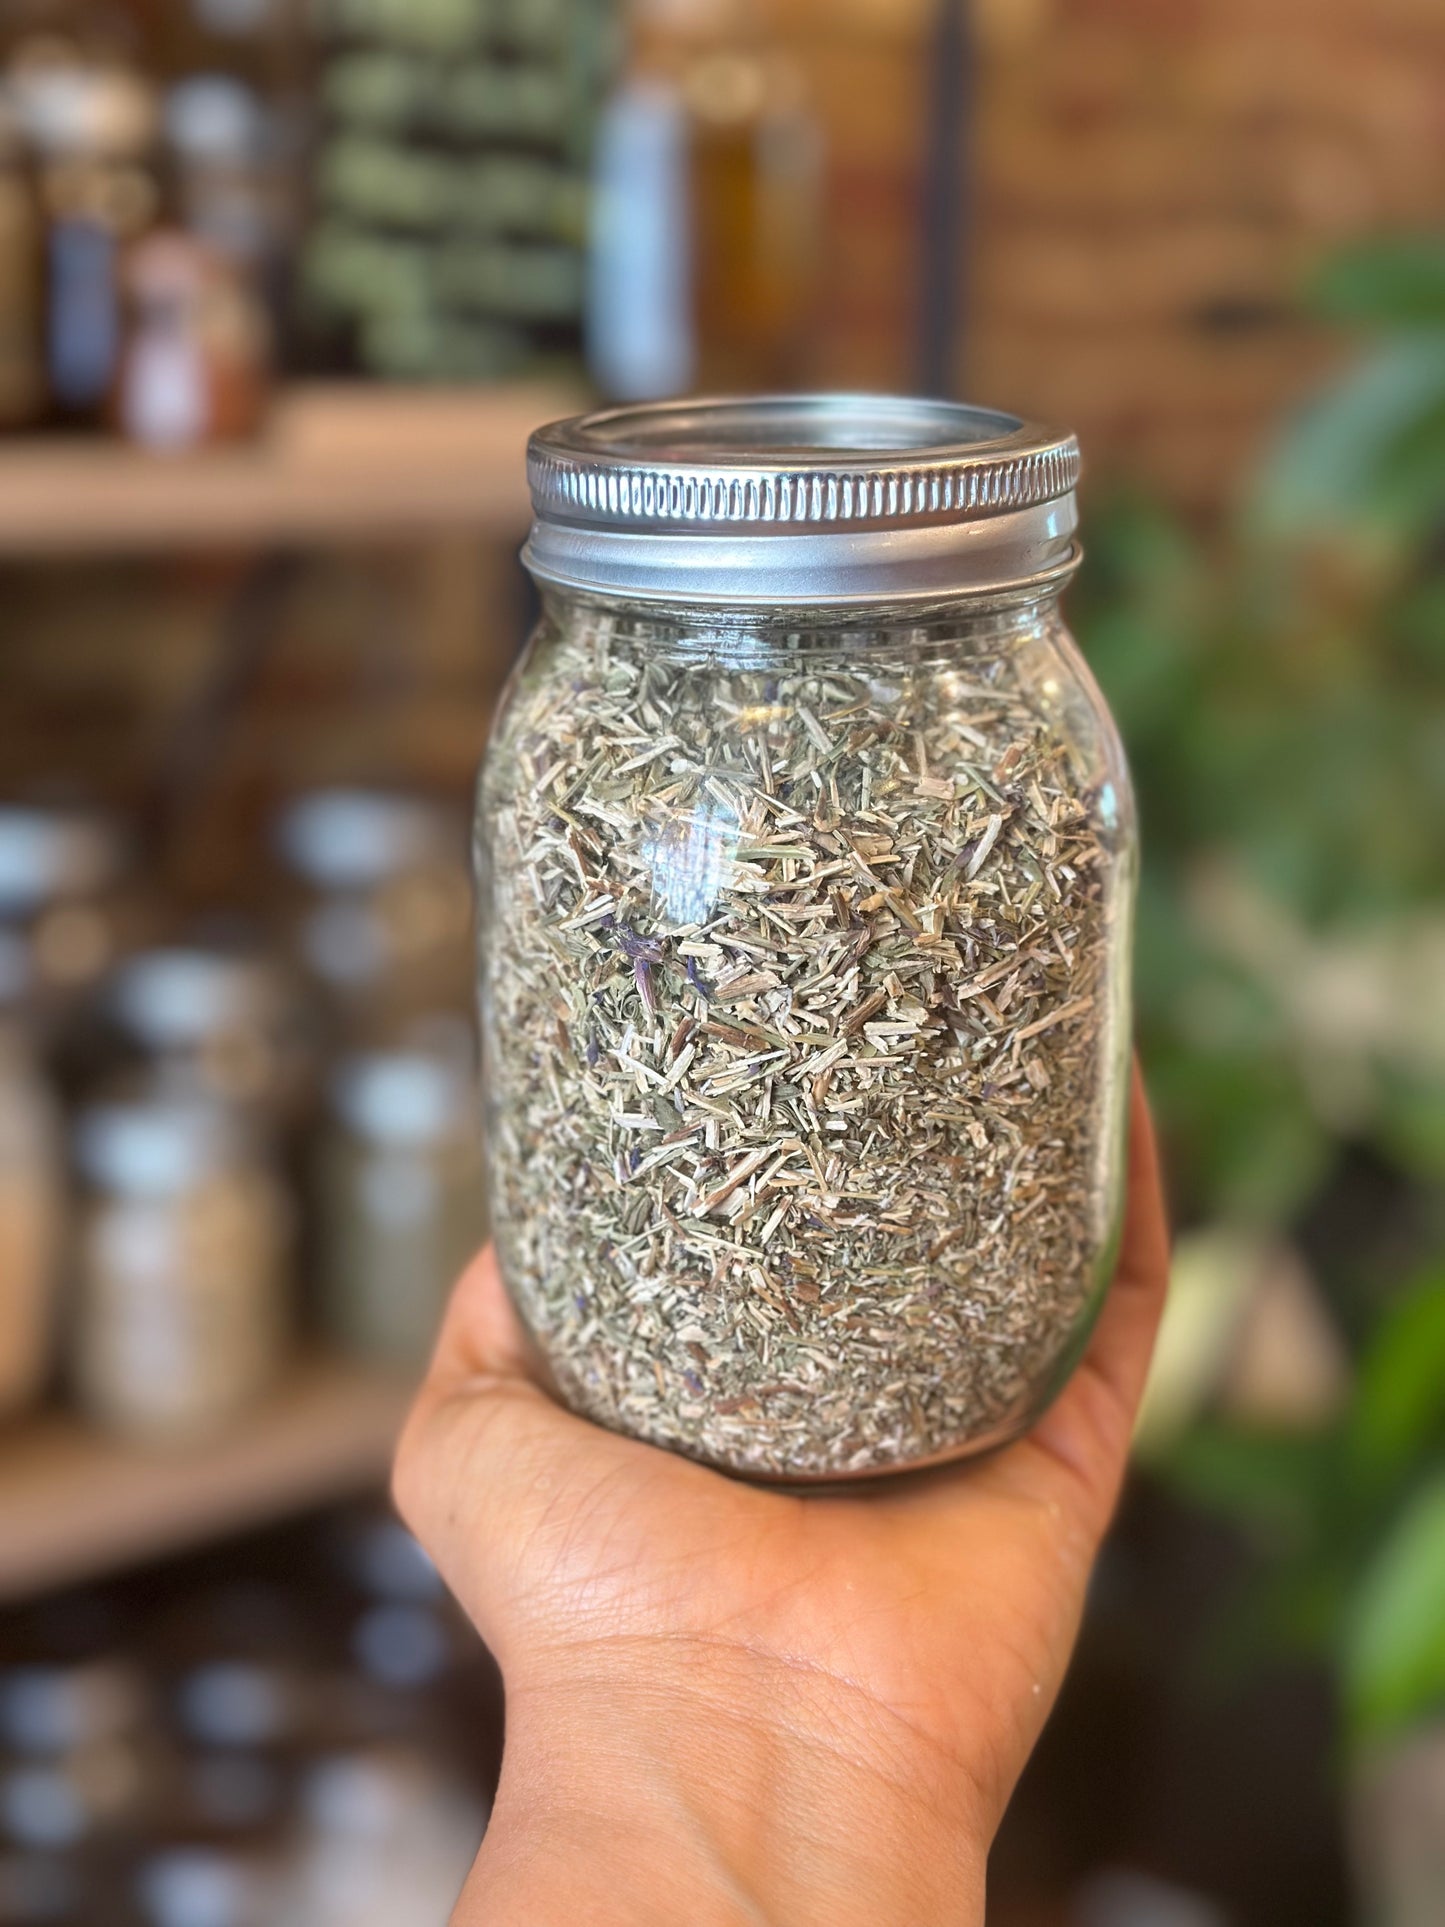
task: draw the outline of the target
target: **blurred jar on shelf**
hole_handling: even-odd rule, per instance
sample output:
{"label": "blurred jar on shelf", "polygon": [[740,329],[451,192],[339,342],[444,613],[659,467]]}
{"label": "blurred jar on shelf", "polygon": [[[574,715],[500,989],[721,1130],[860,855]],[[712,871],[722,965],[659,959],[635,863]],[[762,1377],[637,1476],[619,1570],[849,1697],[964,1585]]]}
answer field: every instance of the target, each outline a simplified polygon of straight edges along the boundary
{"label": "blurred jar on shelf", "polygon": [[273,1869],[267,1855],[222,1844],[164,1844],[142,1857],[135,1877],[135,1899],[143,1927],[267,1927],[273,1918]]}
{"label": "blurred jar on shelf", "polygon": [[162,228],[150,233],[131,250],[124,268],[125,332],[119,359],[114,407],[118,427],[129,441],[157,451],[174,451],[244,439],[257,432],[264,417],[269,385],[269,325],[259,297],[240,268],[205,242],[178,229]]}
{"label": "blurred jar on shelf", "polygon": [[294,1804],[296,1775],[308,1745],[316,1687],[312,1671],[316,1604],[311,1587],[288,1568],[284,1588],[259,1577],[244,1558],[235,1577],[182,1588],[145,1626],[145,1650],[173,1759],[175,1782],[168,1815],[167,1842],[247,1848],[276,1843],[287,1827]]}
{"label": "blurred jar on shelf", "polygon": [[155,89],[138,70],[115,61],[96,62],[65,40],[37,39],[22,43],[10,57],[9,82],[18,117],[34,157],[45,236],[45,359],[51,414],[61,424],[90,427],[101,424],[118,378],[123,338],[123,266],[126,250],[155,224],[161,208],[161,187],[156,159],[158,115]]}
{"label": "blurred jar on shelf", "polygon": [[197,72],[174,85],[166,95],[163,115],[173,209],[180,224],[236,270],[261,299],[274,327],[284,315],[288,303],[287,272],[299,225],[296,184],[284,122],[273,104],[231,73]]}
{"label": "blurred jar on shelf", "polygon": [[49,1850],[8,1852],[0,1848],[0,1919],[9,1927],[60,1927],[94,1918],[99,1899],[99,1885],[87,1880],[72,1853]]}
{"label": "blurred jar on shelf", "polygon": [[46,1386],[52,1355],[64,1221],[65,1175],[58,1109],[32,1049],[23,1022],[23,998],[29,972],[28,950],[19,936],[0,930],[0,1422],[33,1404]]}
{"label": "blurred jar on shelf", "polygon": [[[181,1673],[168,1697],[170,1717],[163,1725],[171,1776],[168,1800],[158,1825],[138,1844],[137,1891],[143,1919],[160,1927],[263,1927],[270,1921],[271,1878],[290,1837],[298,1753],[298,1706],[303,1687],[298,1653],[276,1666],[222,1646]],[[194,1590],[177,1602],[185,1622],[181,1641],[204,1640],[208,1601],[205,1591]]]}
{"label": "blurred jar on shelf", "polygon": [[629,10],[630,48],[623,78],[602,116],[597,139],[587,324],[589,364],[601,389],[619,399],[652,399],[686,390],[782,389],[799,385],[809,365],[818,288],[817,238],[822,228],[822,138],[801,68],[788,52],[767,9],[756,0],[635,0]]}
{"label": "blurred jar on shelf", "polygon": [[97,811],[0,804],[0,930],[23,942],[27,963],[26,1010],[35,1035],[50,1040],[88,1000],[104,974],[143,936],[148,919],[145,902],[132,875],[126,838],[117,821]]}
{"label": "blurred jar on shelf", "polygon": [[288,1196],[240,1115],[216,1104],[152,1092],[95,1105],[81,1115],[76,1130],[76,1162],[91,1191],[81,1230],[70,1362],[76,1393],[85,1412],[100,1426],[152,1442],[180,1444],[226,1430],[265,1397],[276,1377],[285,1342],[292,1215]]}
{"label": "blurred jar on shelf", "polygon": [[219,1646],[179,1678],[174,1695],[174,1718],[186,1741],[198,1747],[238,1753],[283,1751],[295,1738],[305,1703],[305,1682],[298,1672],[277,1660]]}
{"label": "blurred jar on shelf", "polygon": [[115,974],[101,1003],[116,1075],[143,1070],[157,1086],[179,1097],[206,1097],[245,1112],[262,1129],[281,1129],[294,1123],[309,1096],[312,1064],[298,989],[278,961],[254,951],[193,945],[143,951],[126,960]]}
{"label": "blurred jar on shelf", "polygon": [[162,1752],[151,1724],[145,1682],[136,1668],[121,1658],[75,1665],[30,1665],[0,1673],[0,1839],[31,1855],[57,1854],[83,1866],[156,1816],[166,1788]]}
{"label": "blurred jar on shelf", "polygon": [[478,1850],[486,1814],[473,1789],[417,1749],[398,1745],[335,1753],[314,1763],[303,1788],[297,1850],[278,1895],[271,1927],[396,1927],[397,1922],[442,1920],[448,1916]]}
{"label": "blurred jar on shelf", "polygon": [[8,94],[0,94],[0,429],[22,428],[38,419],[45,407],[46,387],[43,348],[43,243],[39,204],[18,118]]}
{"label": "blurred jar on shelf", "polygon": [[476,1645],[465,1633],[456,1608],[434,1564],[412,1535],[392,1517],[375,1516],[360,1522],[344,1540],[344,1566],[359,1595],[348,1644],[352,1658],[365,1681],[383,1688],[415,1694],[437,1689],[449,1693],[459,1661],[472,1659]]}
{"label": "blurred jar on shelf", "polygon": [[191,1838],[221,1842],[252,1842],[285,1826],[291,1801],[301,1687],[293,1673],[241,1659],[217,1657],[193,1669],[180,1683],[176,1697],[177,1783],[170,1816],[173,1838],[183,1820]]}
{"label": "blurred jar on shelf", "polygon": [[353,1353],[415,1369],[426,1362],[447,1297],[460,1270],[484,1239],[486,1222],[475,1081],[456,1056],[413,1049],[361,1055],[342,1064],[332,1087],[333,1118],[320,1152],[318,1228],[322,1243],[326,1318],[336,1340]]}
{"label": "blurred jar on shelf", "polygon": [[472,892],[467,872],[465,834],[459,816],[441,804],[419,796],[371,790],[338,788],[312,792],[294,800],[279,819],[277,839],[282,858],[303,892],[296,910],[294,945],[305,970],[326,995],[338,1041],[362,1046],[394,1043],[406,1037],[410,1024],[436,1010],[470,1010]]}
{"label": "blurred jar on shelf", "polygon": [[0,1673],[0,1744],[13,1754],[29,1758],[52,1757],[74,1753],[133,1733],[144,1724],[150,1710],[144,1681],[137,1669],[125,1661],[87,1660],[77,1664],[45,1663],[23,1665]]}

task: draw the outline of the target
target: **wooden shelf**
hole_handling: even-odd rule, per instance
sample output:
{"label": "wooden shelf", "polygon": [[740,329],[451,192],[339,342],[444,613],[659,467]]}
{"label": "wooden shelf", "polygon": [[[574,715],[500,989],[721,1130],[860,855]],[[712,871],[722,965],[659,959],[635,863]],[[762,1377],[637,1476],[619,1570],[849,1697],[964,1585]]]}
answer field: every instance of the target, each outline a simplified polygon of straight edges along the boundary
{"label": "wooden shelf", "polygon": [[382,388],[358,385],[304,385],[281,393],[264,436],[245,446],[178,454],[149,453],[115,441],[26,438],[0,442],[0,557],[56,556],[342,543],[451,532],[484,532],[516,540],[530,519],[523,466],[526,436],[539,423],[582,406],[580,396],[536,385],[450,390]]}
{"label": "wooden shelf", "polygon": [[71,1416],[49,1415],[0,1435],[0,1601],[10,1601],[71,1582],[88,1579],[362,1490],[385,1479],[411,1390],[396,1378],[337,1361],[298,1365],[283,1386],[241,1431],[170,1455],[126,1445],[87,1429]]}

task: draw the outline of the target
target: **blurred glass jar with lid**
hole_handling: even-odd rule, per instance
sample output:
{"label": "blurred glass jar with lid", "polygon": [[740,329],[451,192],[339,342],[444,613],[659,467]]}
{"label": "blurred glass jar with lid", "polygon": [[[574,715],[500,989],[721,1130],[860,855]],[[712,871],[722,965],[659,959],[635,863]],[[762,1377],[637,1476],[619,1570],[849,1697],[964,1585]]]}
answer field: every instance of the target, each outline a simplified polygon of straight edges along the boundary
{"label": "blurred glass jar with lid", "polygon": [[114,818],[93,810],[0,803],[0,930],[23,947],[26,1015],[41,1035],[49,1033],[87,998],[107,970],[141,938],[146,922],[144,902],[133,880],[125,835]]}
{"label": "blurred glass jar with lid", "polygon": [[89,1660],[76,1664],[44,1663],[17,1667],[0,1675],[0,1744],[20,1757],[53,1757],[73,1753],[135,1733],[150,1713],[143,1679],[128,1663],[103,1660]]}
{"label": "blurred glass jar with lid", "polygon": [[162,115],[174,211],[185,229],[232,263],[263,296],[274,319],[283,311],[286,262],[295,240],[300,219],[286,123],[270,102],[229,72],[196,72],[178,83],[167,92]]}
{"label": "blurred glass jar with lid", "polygon": [[[148,1697],[143,1677],[126,1659],[23,1665],[0,1673],[0,1838],[29,1856],[55,1855],[86,1880],[103,1869],[120,1843],[153,1818],[164,1791],[165,1771],[148,1722]],[[0,1919],[9,1922],[31,1916],[6,1909],[4,1880],[0,1878]],[[61,1920],[101,1918],[99,1907],[94,1911],[34,1916]]]}
{"label": "blurred glass jar with lid", "polygon": [[329,788],[299,796],[283,812],[276,831],[280,854],[304,892],[295,916],[294,945],[308,974],[325,992],[343,1040],[361,1044],[397,1042],[412,1021],[437,1011],[468,1008],[472,903],[462,818],[442,804],[418,795],[357,788]]}
{"label": "blurred glass jar with lid", "polygon": [[300,1842],[278,1894],[271,1927],[395,1927],[398,1922],[445,1918],[474,1858],[485,1824],[485,1811],[472,1789],[418,1750],[401,1744],[335,1753],[316,1762],[302,1787]]}
{"label": "blurred glass jar with lid", "polygon": [[39,205],[18,119],[9,97],[0,93],[0,428],[11,429],[29,425],[43,412],[46,390],[43,351],[43,254]]}
{"label": "blurred glass jar with lid", "polygon": [[16,48],[9,65],[9,86],[22,130],[34,155],[45,234],[46,371],[52,413],[60,423],[91,427],[101,420],[114,391],[122,347],[122,266],[125,250],[156,222],[162,202],[156,156],[158,109],[154,88],[142,73],[118,61],[93,61],[68,42],[37,38]]}
{"label": "blurred glass jar with lid", "polygon": [[91,1192],[81,1231],[71,1365],[77,1395],[87,1413],[103,1427],[161,1443],[179,1443],[226,1429],[262,1398],[276,1377],[287,1323],[286,1289],[292,1218],[289,1198],[239,1115],[217,1104],[156,1092],[94,1105],[77,1120],[75,1157]]}
{"label": "blurred glass jar with lid", "polygon": [[132,248],[124,266],[125,332],[118,364],[114,409],[118,427],[130,441],[157,451],[173,451],[249,437],[261,427],[269,390],[270,328],[259,298],[238,265],[199,237],[167,226],[149,234]]}
{"label": "blurred glass jar with lid", "polygon": [[103,1000],[105,1021],[118,1068],[147,1070],[157,1084],[177,1096],[204,1096],[244,1110],[259,1124],[284,1127],[296,1118],[310,1092],[312,1059],[298,987],[279,962],[259,952],[195,944],[148,950],[126,960],[115,974]]}
{"label": "blurred glass jar with lid", "polygon": [[485,1237],[485,1219],[474,1079],[459,1058],[436,1051],[410,1050],[365,1054],[343,1062],[332,1087],[333,1118],[320,1155],[319,1202],[328,1325],[344,1347],[359,1354],[413,1368],[425,1363],[449,1292],[459,1271]]}
{"label": "blurred glass jar with lid", "polygon": [[64,1169],[58,1110],[30,1047],[16,1005],[28,976],[28,955],[20,939],[0,929],[0,1421],[28,1407],[42,1392],[50,1366],[64,1219]]}
{"label": "blurred glass jar with lid", "polygon": [[135,1882],[135,1896],[145,1927],[264,1927],[271,1918],[271,1870],[262,1856],[209,1843],[164,1846],[141,1862]]}

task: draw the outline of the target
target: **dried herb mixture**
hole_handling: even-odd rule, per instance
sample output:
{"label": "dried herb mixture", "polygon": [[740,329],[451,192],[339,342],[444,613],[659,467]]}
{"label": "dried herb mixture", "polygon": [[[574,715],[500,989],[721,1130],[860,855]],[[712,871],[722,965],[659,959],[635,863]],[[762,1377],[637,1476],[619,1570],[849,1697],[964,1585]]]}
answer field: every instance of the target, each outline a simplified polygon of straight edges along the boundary
{"label": "dried herb mixture", "polygon": [[546,641],[521,674],[485,767],[481,798],[482,980],[494,1210],[506,1280],[567,1401],[602,1423],[756,1477],[839,1477],[924,1461],[985,1441],[1031,1415],[1065,1368],[1096,1299],[1116,1203],[1107,1185],[1122,1100],[1114,905],[1121,858],[1089,781],[1078,715],[1040,693],[1038,642],[1002,618],[947,644],[923,635],[687,642],[593,611]]}

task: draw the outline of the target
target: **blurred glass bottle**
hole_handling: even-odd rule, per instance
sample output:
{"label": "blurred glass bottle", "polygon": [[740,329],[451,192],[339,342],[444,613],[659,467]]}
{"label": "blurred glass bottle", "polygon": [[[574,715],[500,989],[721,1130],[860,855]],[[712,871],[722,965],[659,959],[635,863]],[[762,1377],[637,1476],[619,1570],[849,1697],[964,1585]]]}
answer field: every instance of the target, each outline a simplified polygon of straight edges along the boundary
{"label": "blurred glass bottle", "polygon": [[[163,1823],[145,1844],[138,1884],[144,1918],[158,1927],[206,1927],[262,1927],[271,1919],[271,1878],[289,1838],[301,1749],[300,1727],[309,1686],[297,1651],[266,1655],[247,1642],[221,1641],[179,1674],[172,1697],[173,1784]],[[207,1626],[207,1595],[188,1597],[180,1643],[192,1650],[219,1629]],[[176,1641],[167,1641],[165,1660],[173,1659]]]}
{"label": "blurred glass bottle", "polygon": [[430,1352],[450,1287],[486,1232],[477,1102],[471,1078],[462,1064],[432,1051],[365,1054],[342,1065],[333,1087],[333,1122],[321,1149],[318,1203],[328,1325],[339,1342],[353,1353],[417,1369]]}
{"label": "blurred glass bottle", "polygon": [[[69,1870],[71,1891],[79,1889],[98,1910],[98,1883],[133,1834],[159,1817],[167,1785],[161,1750],[151,1724],[145,1681],[126,1659],[112,1658],[80,1664],[26,1665],[0,1673],[0,1835],[23,1853],[27,1862],[22,1888],[41,1895],[63,1889],[42,1870],[57,1860]],[[0,1920],[46,1918],[44,1912],[10,1914],[0,1904]],[[80,1911],[50,1916],[62,1922],[102,1917]]]}
{"label": "blurred glass bottle", "polygon": [[72,1377],[83,1408],[99,1425],[157,1443],[182,1443],[224,1430],[262,1399],[276,1377],[287,1322],[286,1289],[292,1213],[285,1191],[238,1115],[221,1107],[156,1093],[93,1106],[78,1119],[76,1159],[92,1193],[82,1225],[71,1350]]}
{"label": "blurred glass bottle", "polygon": [[452,810],[427,798],[392,792],[340,788],[315,791],[295,799],[282,813],[276,830],[280,855],[303,891],[296,907],[294,944],[301,964],[325,996],[336,1044],[355,1048],[399,1043],[416,1020],[439,1010],[471,1009],[471,894],[462,824]]}
{"label": "blurred glass bottle", "polygon": [[63,425],[94,426],[100,421],[115,386],[121,350],[123,258],[127,247],[155,223],[161,208],[161,186],[156,162],[157,104],[153,87],[139,71],[126,64],[91,61],[81,49],[66,42],[37,39],[23,43],[10,57],[9,79],[20,122],[35,157],[45,236],[45,325],[46,367],[52,416]]}
{"label": "blurred glass bottle", "polygon": [[23,943],[26,1012],[33,1036],[46,1044],[61,1037],[105,973],[143,935],[148,919],[146,903],[134,884],[125,835],[114,818],[93,810],[0,803],[0,930]]}
{"label": "blurred glass bottle", "polygon": [[0,930],[0,1421],[24,1410],[38,1398],[47,1381],[52,1354],[64,1220],[64,1170],[58,1111],[30,1044],[24,1018],[24,993],[29,974],[27,949],[20,936]]}
{"label": "blurred glass bottle", "polygon": [[171,204],[176,221],[232,266],[264,302],[273,330],[281,329],[289,302],[289,266],[299,223],[295,169],[285,115],[255,88],[227,73],[198,72],[177,83],[166,94],[163,115]]}
{"label": "blurred glass bottle", "polygon": [[0,429],[23,427],[35,421],[44,411],[46,390],[43,344],[44,255],[39,203],[18,117],[8,94],[0,94]]}
{"label": "blurred glass bottle", "polygon": [[588,354],[594,376],[606,393],[640,400],[696,386],[708,390],[794,388],[805,376],[817,285],[816,239],[821,217],[821,133],[808,103],[804,74],[777,34],[775,17],[753,0],[635,0],[630,10],[631,51],[625,76],[603,116],[598,137],[588,305]]}
{"label": "blurred glass bottle", "polygon": [[360,1522],[343,1537],[344,1571],[357,1589],[359,1612],[350,1630],[349,1649],[363,1679],[383,1688],[414,1695],[438,1690],[453,1704],[457,1665],[470,1661],[476,1650],[434,1564],[411,1534],[393,1517],[375,1516]]}
{"label": "blurred glass bottle", "polygon": [[159,228],[146,236],[129,252],[123,272],[124,330],[116,381],[114,416],[127,439],[156,451],[174,451],[249,437],[261,427],[268,393],[269,329],[260,300],[241,269],[198,238],[179,229]]}
{"label": "blurred glass bottle", "polygon": [[273,1918],[273,1872],[266,1855],[223,1844],[167,1844],[142,1856],[135,1879],[135,1896],[144,1927],[267,1927]]}
{"label": "blurred glass bottle", "polygon": [[480,1842],[486,1815],[473,1790],[422,1753],[405,1745],[344,1752],[317,1761],[307,1777],[301,1808],[298,1848],[288,1877],[279,1892],[271,1927],[397,1927],[397,1922],[444,1920],[452,1909]]}
{"label": "blurred glass bottle", "polygon": [[242,1110],[267,1134],[293,1124],[306,1101],[311,1083],[310,1050],[297,988],[278,961],[258,951],[195,944],[143,951],[124,961],[101,999],[111,1070],[118,1076],[140,1072],[173,1095],[206,1098]]}

